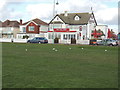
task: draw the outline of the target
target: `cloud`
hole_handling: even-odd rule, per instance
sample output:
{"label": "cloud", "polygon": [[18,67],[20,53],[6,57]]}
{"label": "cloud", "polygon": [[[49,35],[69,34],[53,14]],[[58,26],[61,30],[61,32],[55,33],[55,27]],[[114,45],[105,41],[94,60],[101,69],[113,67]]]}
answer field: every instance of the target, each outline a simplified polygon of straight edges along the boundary
{"label": "cloud", "polygon": [[96,14],[96,18],[99,23],[106,23],[111,25],[115,25],[119,23],[117,22],[118,18],[118,9],[116,8],[103,8],[105,9],[96,11],[95,16]]}
{"label": "cloud", "polygon": [[[0,14],[0,20],[11,19],[20,19],[20,18],[28,20],[35,18],[39,18],[46,21],[50,21],[52,19],[53,15],[53,0],[15,0],[1,0],[0,7],[0,12],[2,12],[2,14]],[[59,1],[59,5],[55,7],[57,8],[56,9],[57,13],[62,13],[67,10],[67,11],[71,13],[89,12],[91,11],[90,8],[93,7],[93,10],[95,14],[96,20],[100,23],[111,25],[117,25],[118,13],[117,6],[114,8],[109,7],[109,1],[112,2],[116,2],[117,5],[118,0],[74,0],[74,3],[73,0],[57,0]],[[22,10],[16,10],[21,7],[24,7],[21,5],[23,4],[27,4],[24,6],[25,7],[20,9]],[[103,2],[108,2],[107,4]],[[38,3],[35,3],[36,2]]]}
{"label": "cloud", "polygon": [[38,17],[43,19],[47,18],[45,19],[49,19],[49,18],[52,14],[52,9],[53,11],[52,7],[54,7],[50,4],[31,4],[26,7],[26,12],[28,12],[31,16],[31,18],[35,18]]}

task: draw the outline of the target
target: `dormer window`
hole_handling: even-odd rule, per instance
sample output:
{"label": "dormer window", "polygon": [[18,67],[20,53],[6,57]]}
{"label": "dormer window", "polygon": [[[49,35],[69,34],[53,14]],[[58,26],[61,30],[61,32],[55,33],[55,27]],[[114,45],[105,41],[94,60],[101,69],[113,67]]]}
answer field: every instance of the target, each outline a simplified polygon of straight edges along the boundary
{"label": "dormer window", "polygon": [[59,20],[58,16],[57,19],[58,20]]}
{"label": "dormer window", "polygon": [[75,19],[76,20],[80,20],[80,17],[79,16],[75,16],[74,20]]}

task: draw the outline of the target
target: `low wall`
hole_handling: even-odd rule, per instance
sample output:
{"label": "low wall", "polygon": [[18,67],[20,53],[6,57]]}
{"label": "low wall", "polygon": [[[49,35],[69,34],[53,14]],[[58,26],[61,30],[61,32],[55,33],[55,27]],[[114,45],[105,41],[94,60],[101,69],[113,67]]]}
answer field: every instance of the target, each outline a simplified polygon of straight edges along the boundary
{"label": "low wall", "polygon": [[97,40],[97,42],[103,41],[101,40]]}
{"label": "low wall", "polygon": [[48,39],[48,43],[53,44],[54,40],[53,42],[53,39]]}
{"label": "low wall", "polygon": [[[90,41],[88,40],[76,40],[76,44],[80,44],[89,45]],[[59,40],[59,43],[62,44],[71,44],[71,40]],[[53,40],[53,39],[48,39],[48,43],[52,43],[52,45],[54,41]]]}
{"label": "low wall", "polygon": [[0,42],[9,42],[22,43],[26,43],[28,39],[10,39],[4,38],[0,38]]}
{"label": "low wall", "polygon": [[2,38],[0,38],[0,42],[12,42],[12,39]]}
{"label": "low wall", "polygon": [[[12,42],[12,41],[16,43],[27,43],[27,40],[29,39],[12,39],[0,38],[0,42]],[[76,40],[76,44],[80,44],[89,45],[90,41],[88,40]],[[71,40],[59,40],[59,43],[62,44],[71,44]],[[48,39],[48,43],[54,44],[52,43],[54,42],[53,39]]]}
{"label": "low wall", "polygon": [[27,40],[29,39],[13,39],[13,42],[18,43],[27,43]]}
{"label": "low wall", "polygon": [[89,45],[90,41],[91,40],[76,40],[76,44],[80,44]]}

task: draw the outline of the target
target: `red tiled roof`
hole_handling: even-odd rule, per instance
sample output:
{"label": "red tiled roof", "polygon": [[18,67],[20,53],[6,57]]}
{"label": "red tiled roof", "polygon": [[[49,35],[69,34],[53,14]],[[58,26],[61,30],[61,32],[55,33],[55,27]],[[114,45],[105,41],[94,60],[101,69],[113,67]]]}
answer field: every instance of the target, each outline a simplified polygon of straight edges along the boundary
{"label": "red tiled roof", "polygon": [[36,24],[41,25],[47,25],[49,24],[37,18],[35,19],[34,19],[30,21],[24,23],[21,25],[25,25],[32,21],[34,21]]}
{"label": "red tiled roof", "polygon": [[17,21],[13,21],[7,20],[3,22],[0,22],[0,26],[3,27],[19,27],[20,23]]}

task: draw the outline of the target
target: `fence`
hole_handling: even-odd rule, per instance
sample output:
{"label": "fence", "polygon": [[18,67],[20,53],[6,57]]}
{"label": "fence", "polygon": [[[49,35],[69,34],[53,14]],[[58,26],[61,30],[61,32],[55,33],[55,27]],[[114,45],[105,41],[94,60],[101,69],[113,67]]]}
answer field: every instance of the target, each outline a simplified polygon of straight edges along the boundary
{"label": "fence", "polygon": [[27,40],[29,39],[13,39],[13,42],[18,43],[27,43]]}
{"label": "fence", "polygon": [[78,44],[89,45],[90,41],[91,40],[76,40],[76,44]]}
{"label": "fence", "polygon": [[0,42],[12,42],[12,39],[2,38],[0,38]]}
{"label": "fence", "polygon": [[[76,44],[80,44],[89,45],[90,41],[88,40],[76,40]],[[62,44],[71,44],[71,40],[60,40],[59,38],[59,43]],[[48,39],[48,43],[54,43],[53,39]]]}
{"label": "fence", "polygon": [[26,43],[28,39],[10,39],[4,38],[0,38],[0,42],[9,42],[22,43]]}
{"label": "fence", "polygon": [[[27,43],[27,40],[29,39],[10,39],[4,38],[0,38],[0,42],[9,42],[22,43]],[[90,41],[88,40],[76,40],[76,44],[80,44],[89,45]],[[58,43],[63,44],[71,44],[71,40],[59,40]],[[48,39],[48,43],[54,43],[53,39]]]}

